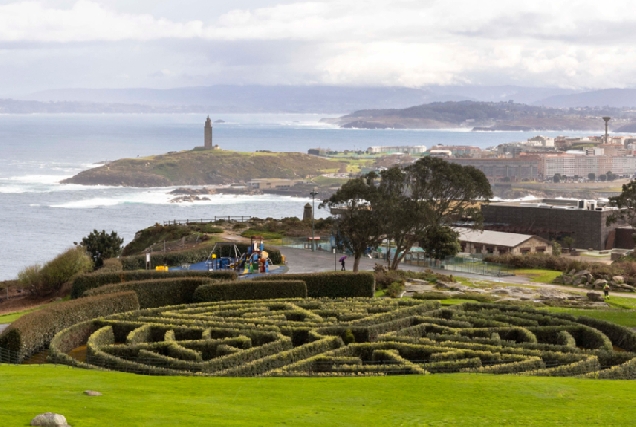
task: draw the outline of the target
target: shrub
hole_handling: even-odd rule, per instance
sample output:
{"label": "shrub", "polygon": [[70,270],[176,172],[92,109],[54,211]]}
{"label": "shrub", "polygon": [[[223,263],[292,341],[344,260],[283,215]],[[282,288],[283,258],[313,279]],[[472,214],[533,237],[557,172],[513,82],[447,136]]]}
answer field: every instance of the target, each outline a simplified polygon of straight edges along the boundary
{"label": "shrub", "polygon": [[291,298],[307,298],[307,288],[305,282],[299,280],[291,281],[264,280],[262,281],[242,281],[204,285],[197,288],[194,294],[195,301],[202,302],[209,302],[231,300],[255,300],[268,299]]}
{"label": "shrub", "polygon": [[[372,273],[365,272],[361,273],[345,272],[329,272],[327,273],[294,274],[276,275],[276,280],[300,280],[305,282],[307,287],[307,297],[314,298],[326,297],[330,298],[373,297],[375,290],[375,279]],[[270,277],[260,277],[253,280],[270,280]]]}
{"label": "shrub", "polygon": [[9,326],[0,337],[0,347],[15,352],[15,362],[19,363],[41,349],[47,346],[58,332],[80,322],[98,317],[139,309],[138,297],[133,291],[99,296],[55,304],[37,311],[24,315]]}
{"label": "shrub", "polygon": [[172,278],[153,280],[134,281],[107,285],[97,288],[91,289],[84,293],[85,296],[91,296],[116,293],[126,291],[134,291],[138,297],[140,308],[150,308],[191,303],[194,301],[194,293],[199,286],[211,284],[212,280],[207,278],[199,277],[185,277],[183,278]]}
{"label": "shrub", "polygon": [[[185,264],[192,264],[204,261],[209,257],[213,247],[208,245],[202,248],[180,251],[161,253],[152,253],[151,256],[150,268],[154,269],[157,266],[165,265],[174,266]],[[120,257],[124,270],[141,270],[146,268],[146,254],[141,255]],[[273,264],[280,265],[282,261],[282,257],[279,250],[271,248],[265,247],[265,249],[268,253],[269,257]],[[243,253],[247,251],[249,245],[236,243],[238,250]]]}
{"label": "shrub", "polygon": [[98,271],[101,273],[108,273],[119,272],[123,270],[123,268],[122,264],[120,260],[116,258],[108,258],[110,259],[105,259],[102,268]]}
{"label": "shrub", "polygon": [[385,292],[386,295],[392,298],[398,298],[404,290],[404,284],[401,282],[396,282],[398,281],[391,283],[387,288]]}
{"label": "shrub", "polygon": [[75,276],[92,270],[93,266],[92,262],[89,256],[82,247],[74,247],[63,252],[41,267],[37,265],[27,267],[18,274],[18,279],[23,288],[27,289],[32,293],[39,296],[48,295],[60,290],[64,284]]}
{"label": "shrub", "polygon": [[71,294],[71,298],[80,298],[87,290],[106,285],[125,282],[133,281],[165,279],[170,278],[174,279],[188,277],[197,277],[224,280],[236,280],[238,276],[236,272],[230,271],[215,271],[211,272],[203,271],[182,271],[162,272],[142,270],[140,271],[127,271],[116,273],[98,273],[83,275],[78,277],[73,281]]}

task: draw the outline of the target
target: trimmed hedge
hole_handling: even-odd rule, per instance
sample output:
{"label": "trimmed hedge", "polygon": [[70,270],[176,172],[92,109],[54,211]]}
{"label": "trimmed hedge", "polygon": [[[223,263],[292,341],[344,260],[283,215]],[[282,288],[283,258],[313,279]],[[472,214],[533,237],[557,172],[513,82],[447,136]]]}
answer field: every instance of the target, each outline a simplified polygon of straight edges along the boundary
{"label": "trimmed hedge", "polygon": [[[190,250],[162,253],[160,252],[151,254],[151,269],[166,264],[170,266],[180,265],[185,263],[192,264],[206,260],[212,251],[213,246],[209,246],[204,248]],[[124,270],[141,270],[146,268],[146,254],[130,256],[120,258]],[[274,265],[280,265],[282,261],[282,257],[280,251],[273,248],[265,247],[265,251],[267,251],[270,259]],[[237,243],[236,246],[241,253],[246,253],[249,245]]]}
{"label": "trimmed hedge", "polygon": [[134,291],[138,297],[140,308],[151,308],[192,303],[194,300],[194,293],[199,286],[212,284],[213,280],[199,277],[186,277],[184,278],[172,278],[156,280],[152,280],[134,281],[107,285],[89,290],[83,295],[90,296],[115,293],[125,291]]}
{"label": "trimmed hedge", "polygon": [[161,272],[150,270],[141,270],[139,271],[125,271],[113,273],[99,273],[83,275],[76,278],[72,283],[71,299],[76,299],[82,296],[87,291],[91,289],[107,285],[133,281],[186,278],[187,277],[195,277],[222,280],[236,280],[238,277],[237,273],[232,271],[183,271]]}
{"label": "trimmed hedge", "polygon": [[137,295],[133,292],[123,292],[114,294],[103,295],[71,301],[59,303],[25,315],[17,320],[8,327],[0,337],[0,347],[15,352],[12,362],[19,363],[38,351],[47,347],[56,334],[64,329],[84,321],[112,314],[140,309]]}
{"label": "trimmed hedge", "polygon": [[233,300],[258,300],[288,298],[307,298],[307,288],[305,282],[298,280],[292,281],[274,280],[264,281],[250,281],[230,282],[214,284],[208,284],[198,287],[194,293],[194,300],[197,302],[211,302]]}
{"label": "trimmed hedge", "polygon": [[[276,280],[300,280],[305,282],[307,287],[307,296],[311,298],[318,298],[325,297],[332,298],[373,297],[375,292],[375,278],[373,273],[361,272],[357,273],[349,272],[334,272],[332,273],[292,274],[276,275]],[[268,280],[270,277],[258,277],[253,280]]]}

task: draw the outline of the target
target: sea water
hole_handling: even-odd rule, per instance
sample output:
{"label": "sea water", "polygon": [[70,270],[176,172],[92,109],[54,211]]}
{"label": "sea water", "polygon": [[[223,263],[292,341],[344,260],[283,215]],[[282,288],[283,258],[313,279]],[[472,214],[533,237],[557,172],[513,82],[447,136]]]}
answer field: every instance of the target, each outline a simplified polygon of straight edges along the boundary
{"label": "sea water", "polygon": [[[203,145],[203,127],[206,116],[193,114],[173,115],[109,115],[61,114],[57,115],[0,115],[0,280],[12,279],[26,266],[47,261],[94,230],[116,231],[129,243],[137,230],[165,221],[208,218],[215,216],[239,215],[265,217],[302,216],[303,206],[312,199],[264,195],[256,196],[212,195],[209,202],[170,204],[172,188],[135,188],[69,185],[60,184],[61,180],[105,161],[190,149]],[[475,133],[462,130],[368,130],[342,129],[319,122],[326,115],[260,114],[213,114],[212,120],[222,119],[226,123],[214,125],[213,142],[228,150],[247,151],[265,150],[306,152],[310,148],[330,148],[334,150],[363,150],[370,146],[383,145],[472,145],[484,148],[506,142],[525,140],[535,134],[518,132]],[[317,210],[316,217],[327,216],[325,210]]]}

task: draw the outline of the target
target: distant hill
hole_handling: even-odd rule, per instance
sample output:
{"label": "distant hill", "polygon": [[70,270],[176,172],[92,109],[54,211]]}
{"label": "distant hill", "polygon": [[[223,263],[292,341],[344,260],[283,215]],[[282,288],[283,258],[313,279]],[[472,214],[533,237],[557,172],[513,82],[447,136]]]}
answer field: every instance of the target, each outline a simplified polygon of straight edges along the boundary
{"label": "distant hill", "polygon": [[315,176],[327,172],[337,172],[345,163],[300,153],[281,153],[267,152],[248,153],[220,150],[191,150],[142,158],[122,159],[107,164],[103,166],[83,171],[71,178],[61,181],[65,184],[100,185],[142,187],[163,187],[181,185],[227,184],[247,181],[256,178],[274,178],[303,179],[309,176]]}
{"label": "distant hill", "polygon": [[554,95],[535,102],[532,104],[550,107],[564,108],[587,107],[604,107],[606,106],[615,108],[632,107],[636,107],[636,89],[605,89],[573,94]]}
{"label": "distant hill", "polygon": [[370,108],[404,108],[425,103],[468,100],[494,102],[514,100],[517,102],[530,103],[550,96],[574,93],[574,91],[555,88],[537,88],[510,86],[430,86],[418,88],[398,87],[297,86],[255,86],[214,85],[216,86],[187,87],[170,89],[146,89],[142,88],[122,89],[72,89],[52,90],[34,93],[21,98],[40,102],[57,101],[90,103],[135,104],[156,107],[193,107],[202,108],[209,112],[242,112],[341,113]]}
{"label": "distant hill", "polygon": [[601,130],[603,126],[600,116],[607,115],[613,117],[612,126],[617,127],[631,122],[635,115],[631,112],[618,109],[560,109],[529,105],[511,102],[485,102],[461,101],[459,102],[442,102],[425,104],[402,109],[374,109],[360,110],[336,119],[323,119],[346,128],[382,129],[387,128],[402,129],[406,128],[417,129],[468,128],[481,131],[503,130],[510,131],[540,131],[555,130],[559,131],[576,130]]}

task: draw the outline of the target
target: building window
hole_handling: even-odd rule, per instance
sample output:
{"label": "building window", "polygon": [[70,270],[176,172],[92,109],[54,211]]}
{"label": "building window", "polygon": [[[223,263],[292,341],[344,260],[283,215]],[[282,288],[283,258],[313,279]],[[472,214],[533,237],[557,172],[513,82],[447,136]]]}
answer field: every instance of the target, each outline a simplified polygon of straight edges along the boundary
{"label": "building window", "polygon": [[531,249],[529,248],[520,248],[520,250],[521,254],[525,254],[530,253]]}
{"label": "building window", "polygon": [[539,253],[542,253],[546,251],[546,247],[544,246],[540,247],[535,248],[535,251]]}

